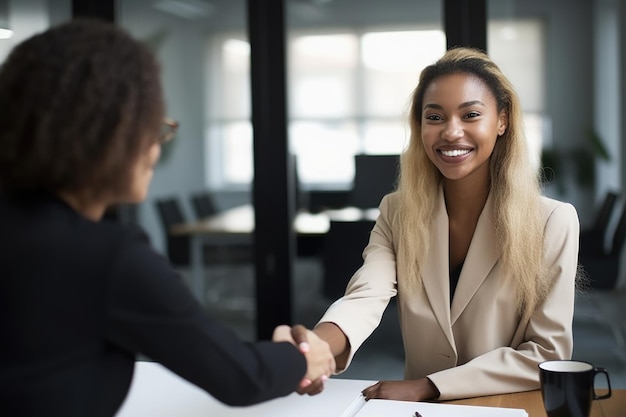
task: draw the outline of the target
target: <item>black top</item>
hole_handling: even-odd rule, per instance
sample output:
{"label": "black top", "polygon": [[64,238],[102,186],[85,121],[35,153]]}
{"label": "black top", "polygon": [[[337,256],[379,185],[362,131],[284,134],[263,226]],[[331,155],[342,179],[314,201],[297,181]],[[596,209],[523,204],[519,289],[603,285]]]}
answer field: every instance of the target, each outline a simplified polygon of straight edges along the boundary
{"label": "black top", "polygon": [[0,194],[0,359],[0,416],[113,416],[129,391],[136,353],[141,353],[165,366],[227,404],[246,405],[285,395],[293,391],[306,372],[306,363],[302,354],[289,343],[274,344],[270,342],[246,343],[208,316],[166,260],[151,249],[142,234],[112,222],[92,222],[79,215],[62,201],[47,193],[40,192],[9,196]]}
{"label": "black top", "polygon": [[454,295],[462,270],[464,262],[462,262],[450,271],[450,304],[452,304],[452,302]]}

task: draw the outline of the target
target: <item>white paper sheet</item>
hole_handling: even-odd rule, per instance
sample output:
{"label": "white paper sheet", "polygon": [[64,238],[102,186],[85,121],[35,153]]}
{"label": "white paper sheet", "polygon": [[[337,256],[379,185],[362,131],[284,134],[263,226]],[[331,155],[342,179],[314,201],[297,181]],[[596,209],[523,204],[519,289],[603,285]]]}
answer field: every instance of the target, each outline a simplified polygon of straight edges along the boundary
{"label": "white paper sheet", "polygon": [[415,417],[416,410],[423,417],[528,417],[527,411],[521,409],[489,407],[447,404],[401,401],[379,400],[369,400],[354,417]]}

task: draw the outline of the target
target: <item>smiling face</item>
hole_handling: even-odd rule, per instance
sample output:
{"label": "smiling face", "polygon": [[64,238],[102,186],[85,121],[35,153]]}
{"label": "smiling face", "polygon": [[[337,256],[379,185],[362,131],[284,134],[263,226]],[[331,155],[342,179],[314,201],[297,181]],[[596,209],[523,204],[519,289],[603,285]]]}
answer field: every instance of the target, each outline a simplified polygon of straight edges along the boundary
{"label": "smiling face", "polygon": [[506,131],[506,115],[504,111],[498,112],[497,101],[488,86],[476,76],[466,73],[457,73],[441,76],[433,80],[424,91],[421,121],[421,136],[423,145],[429,158],[447,180],[461,180],[471,178],[489,180],[489,160],[499,135]]}

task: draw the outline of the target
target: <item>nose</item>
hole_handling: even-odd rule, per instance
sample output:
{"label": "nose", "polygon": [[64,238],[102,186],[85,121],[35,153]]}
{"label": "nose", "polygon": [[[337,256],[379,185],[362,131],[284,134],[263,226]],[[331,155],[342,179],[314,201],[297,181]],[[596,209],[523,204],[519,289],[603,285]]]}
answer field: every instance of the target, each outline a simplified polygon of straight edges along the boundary
{"label": "nose", "polygon": [[445,124],[441,133],[443,139],[451,141],[459,139],[463,137],[463,129],[461,123],[458,119],[454,118],[450,118]]}

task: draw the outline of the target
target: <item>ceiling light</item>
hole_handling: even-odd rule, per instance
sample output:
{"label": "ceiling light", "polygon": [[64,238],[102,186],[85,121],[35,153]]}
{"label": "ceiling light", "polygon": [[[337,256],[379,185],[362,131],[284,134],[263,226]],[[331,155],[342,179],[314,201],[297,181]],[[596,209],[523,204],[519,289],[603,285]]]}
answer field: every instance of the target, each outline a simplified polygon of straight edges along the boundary
{"label": "ceiling light", "polygon": [[0,39],[8,39],[12,37],[13,35],[13,31],[8,29],[2,28],[0,28]]}

